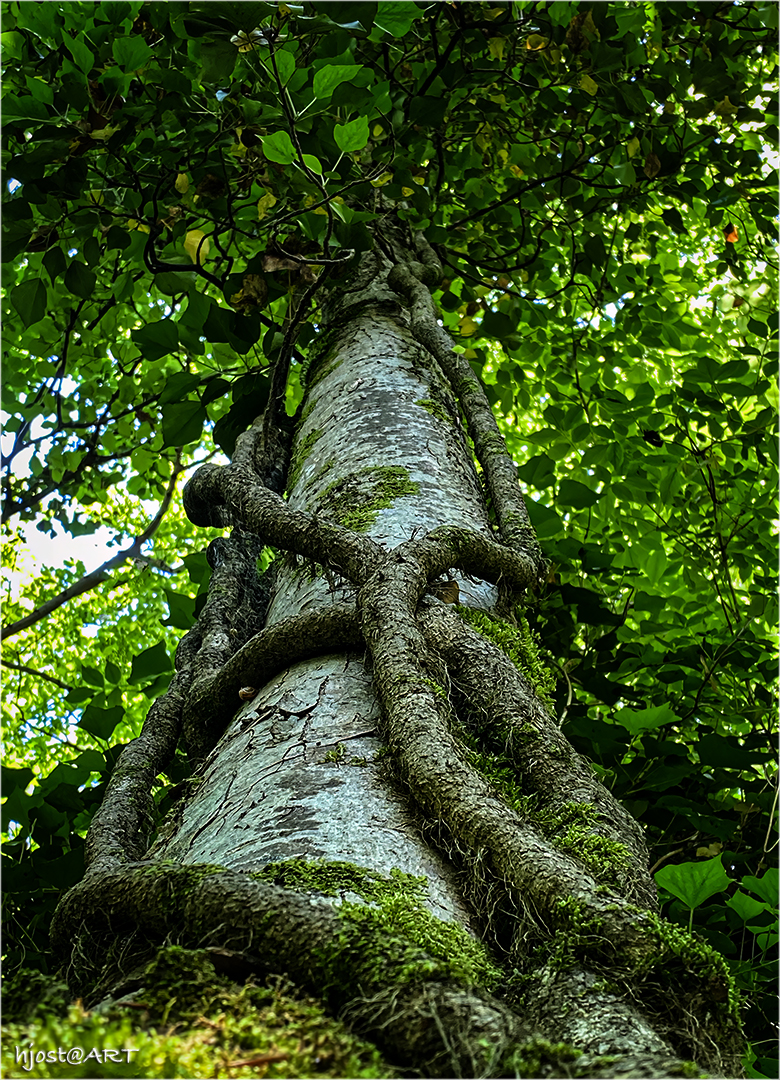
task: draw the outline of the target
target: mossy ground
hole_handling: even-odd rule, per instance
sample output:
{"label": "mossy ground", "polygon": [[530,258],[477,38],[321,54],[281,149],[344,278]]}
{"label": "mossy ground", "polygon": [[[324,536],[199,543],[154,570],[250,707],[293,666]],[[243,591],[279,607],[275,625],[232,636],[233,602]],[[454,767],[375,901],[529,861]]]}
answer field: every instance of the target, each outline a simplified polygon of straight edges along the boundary
{"label": "mossy ground", "polygon": [[[118,1078],[123,1077],[168,1078],[214,1078],[393,1077],[398,1075],[373,1045],[354,1036],[315,999],[301,993],[282,978],[272,977],[266,983],[239,986],[216,972],[206,953],[172,946],[162,950],[147,969],[147,984],[133,1006],[113,1006],[105,1012],[88,1012],[78,1003],[57,1011],[49,1001],[26,1023],[6,1023],[3,1035],[3,1074],[8,1077]],[[16,1062],[17,1048],[51,1055],[55,1060],[33,1062],[31,1070]],[[66,1052],[78,1048],[86,1059],[80,1064],[55,1061],[59,1048]]]}

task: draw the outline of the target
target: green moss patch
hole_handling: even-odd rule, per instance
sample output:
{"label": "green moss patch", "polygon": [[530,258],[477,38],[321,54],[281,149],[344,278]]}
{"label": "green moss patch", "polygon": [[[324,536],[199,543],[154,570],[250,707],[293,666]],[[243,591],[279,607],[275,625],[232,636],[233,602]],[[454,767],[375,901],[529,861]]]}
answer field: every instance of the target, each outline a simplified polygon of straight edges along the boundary
{"label": "green moss patch", "polygon": [[498,646],[529,681],[537,694],[549,711],[553,712],[553,696],[556,684],[556,678],[542,658],[538,639],[522,616],[518,618],[517,625],[513,625],[500,617],[459,604],[456,609],[468,625]]}
{"label": "green moss patch", "polygon": [[323,429],[312,429],[304,438],[300,440],[294,452],[293,463],[290,469],[288,477],[287,486],[288,490],[292,490],[297,483],[304,465],[317,441],[321,438],[324,433]]}
{"label": "green moss patch", "polygon": [[441,403],[431,399],[421,399],[414,402],[414,404],[424,409],[437,419],[443,423],[452,424],[453,419]]}
{"label": "green moss patch", "polygon": [[349,863],[309,861],[294,859],[269,865],[254,875],[274,884],[304,892],[316,892],[328,896],[354,894],[364,902],[344,900],[339,910],[342,917],[342,929],[339,938],[320,960],[335,984],[346,981],[377,985],[386,983],[388,970],[392,969],[395,981],[400,983],[431,979],[452,980],[468,985],[478,985],[490,989],[503,979],[503,973],[493,962],[484,944],[476,940],[459,924],[439,919],[432,915],[424,903],[426,880],[395,869],[387,876]]}
{"label": "green moss patch", "polygon": [[370,528],[380,510],[393,506],[396,498],[419,493],[419,485],[409,479],[408,470],[400,466],[373,466],[348,475],[328,486],[323,493],[322,506],[329,516],[345,527],[358,532],[365,532]]}

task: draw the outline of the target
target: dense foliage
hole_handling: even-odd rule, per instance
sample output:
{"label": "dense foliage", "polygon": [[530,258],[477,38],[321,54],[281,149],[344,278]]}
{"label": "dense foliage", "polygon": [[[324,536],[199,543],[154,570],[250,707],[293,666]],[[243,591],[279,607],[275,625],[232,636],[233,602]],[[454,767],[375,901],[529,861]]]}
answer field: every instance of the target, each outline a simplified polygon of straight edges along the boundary
{"label": "dense foliage", "polygon": [[[529,599],[528,614],[560,676],[556,701],[564,732],[646,828],[669,918],[692,926],[725,955],[744,993],[754,1075],[777,1075],[771,1062],[777,873],[772,821],[777,809],[773,690],[775,660],[776,336],[776,5],[771,3],[236,3],[12,3],[4,5],[3,258],[6,567],[20,557],[32,524],[78,536],[108,524],[122,546],[142,535],[181,475],[210,454],[220,461],[265,404],[274,360],[294,343],[287,410],[300,402],[307,350],[316,338],[316,287],[343,280],[391,206],[435,246],[449,277],[437,295],[442,323],[482,377],[528,493],[529,511],[551,568],[543,591]],[[192,622],[208,582],[203,539],[183,517],[176,494],[147,539],[96,584],[11,636],[6,651],[4,806],[7,964],[47,968],[47,927],[59,890],[81,876],[83,837],[111,766],[169,677],[174,640]],[[3,607],[7,627],[81,580],[84,566],[67,563],[35,574]]]}

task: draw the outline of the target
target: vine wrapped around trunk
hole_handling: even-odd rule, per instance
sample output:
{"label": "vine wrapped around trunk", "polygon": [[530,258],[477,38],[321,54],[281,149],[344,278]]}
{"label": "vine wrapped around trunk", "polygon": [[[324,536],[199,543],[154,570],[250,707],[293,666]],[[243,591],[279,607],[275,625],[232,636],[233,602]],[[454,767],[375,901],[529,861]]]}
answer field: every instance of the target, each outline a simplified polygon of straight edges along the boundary
{"label": "vine wrapped around trunk", "polygon": [[[522,671],[490,638],[491,628],[520,634],[523,629],[490,615],[498,586],[510,608],[538,581],[544,565],[510,461],[476,378],[437,324],[427,285],[436,281],[437,262],[422,238],[404,247],[396,230],[392,245],[365,257],[352,289],[331,308],[292,444],[288,499],[264,483],[275,469],[262,455],[273,427],[268,413],[238,440],[232,464],[203,466],[188,484],[184,505],[196,525],[231,525],[231,536],[212,541],[210,594],[196,626],[181,640],[171,689],[151,709],[141,736],[123,751],[89,835],[87,877],[60,902],[51,933],[76,991],[90,1001],[119,993],[139,975],[126,969],[117,940],[133,937],[136,963],[170,934],[186,947],[230,950],[248,972],[283,971],[308,988],[328,987],[328,1002],[399,1064],[431,1076],[521,1075],[686,1076],[685,1058],[714,1074],[735,1072],[738,1055],[736,1007],[724,964],[696,938],[660,921],[641,830],[573,750],[550,714],[536,658]],[[266,848],[226,842],[221,866],[200,858],[196,837],[241,828],[229,809],[218,811],[208,792],[227,768],[226,793],[241,775],[229,760],[252,762],[254,732],[267,731],[277,776],[296,745],[307,765],[316,749],[307,733],[339,664],[360,665],[365,655],[367,667],[355,667],[381,707],[344,734],[374,757],[356,756],[393,806],[405,803],[401,865],[374,876],[367,850],[353,858],[317,857],[316,828],[290,835],[310,838],[296,857],[260,856],[284,850],[272,819]],[[379,455],[393,454],[392,464],[333,462],[319,424],[325,409],[360,425],[363,410],[390,434]],[[173,756],[181,736],[191,757],[193,780],[148,850],[152,782]],[[422,485],[439,483],[436,468],[469,475],[473,521],[455,507],[419,526],[415,507]],[[414,442],[404,442],[408,414],[442,449],[429,474],[414,472]],[[297,671],[321,671],[314,699],[263,698]],[[467,606],[456,610],[435,597],[435,582],[444,575],[459,583]],[[461,406],[485,480],[481,491],[453,404]],[[271,575],[259,580],[255,562],[264,543],[282,552]],[[388,386],[377,365],[391,346],[400,372]],[[452,874],[465,881],[471,912],[451,900]],[[432,860],[429,885],[406,869],[425,856]],[[337,741],[316,764],[337,763],[346,742]],[[487,496],[494,510],[495,532],[485,509]]]}

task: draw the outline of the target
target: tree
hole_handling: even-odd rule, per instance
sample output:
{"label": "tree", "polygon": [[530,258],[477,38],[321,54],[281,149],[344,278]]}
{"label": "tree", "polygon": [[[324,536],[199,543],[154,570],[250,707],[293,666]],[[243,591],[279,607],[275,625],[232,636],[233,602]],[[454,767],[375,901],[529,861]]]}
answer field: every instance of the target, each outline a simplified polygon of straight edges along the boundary
{"label": "tree", "polygon": [[[7,773],[8,963],[51,971],[42,935],[52,914],[52,949],[84,1003],[131,1001],[149,1025],[205,1014],[235,1055],[248,1044],[224,1023],[226,984],[279,973],[341,1015],[370,1044],[320,1062],[298,1050],[297,1072],[379,1076],[392,1067],[433,1076],[652,1076],[765,1074],[777,867],[768,834],[777,784],[771,734],[773,556],[764,525],[772,515],[776,352],[770,320],[776,281],[770,117],[777,8],[769,4],[148,3],[104,0],[98,4],[8,4],[6,27],[6,401],[13,404],[5,519],[83,533],[106,521],[135,540],[89,578],[73,567],[34,584],[7,619],[21,746]],[[91,654],[48,659],[79,623],[100,623]],[[290,1074],[292,1050],[270,1049],[235,1066]],[[174,507],[177,478],[186,472],[185,521]],[[120,586],[115,616],[95,587]],[[162,574],[171,629],[159,637]],[[191,972],[191,986],[170,991],[171,970]],[[30,721],[42,678],[53,696]],[[58,735],[62,760],[44,777]]]}

